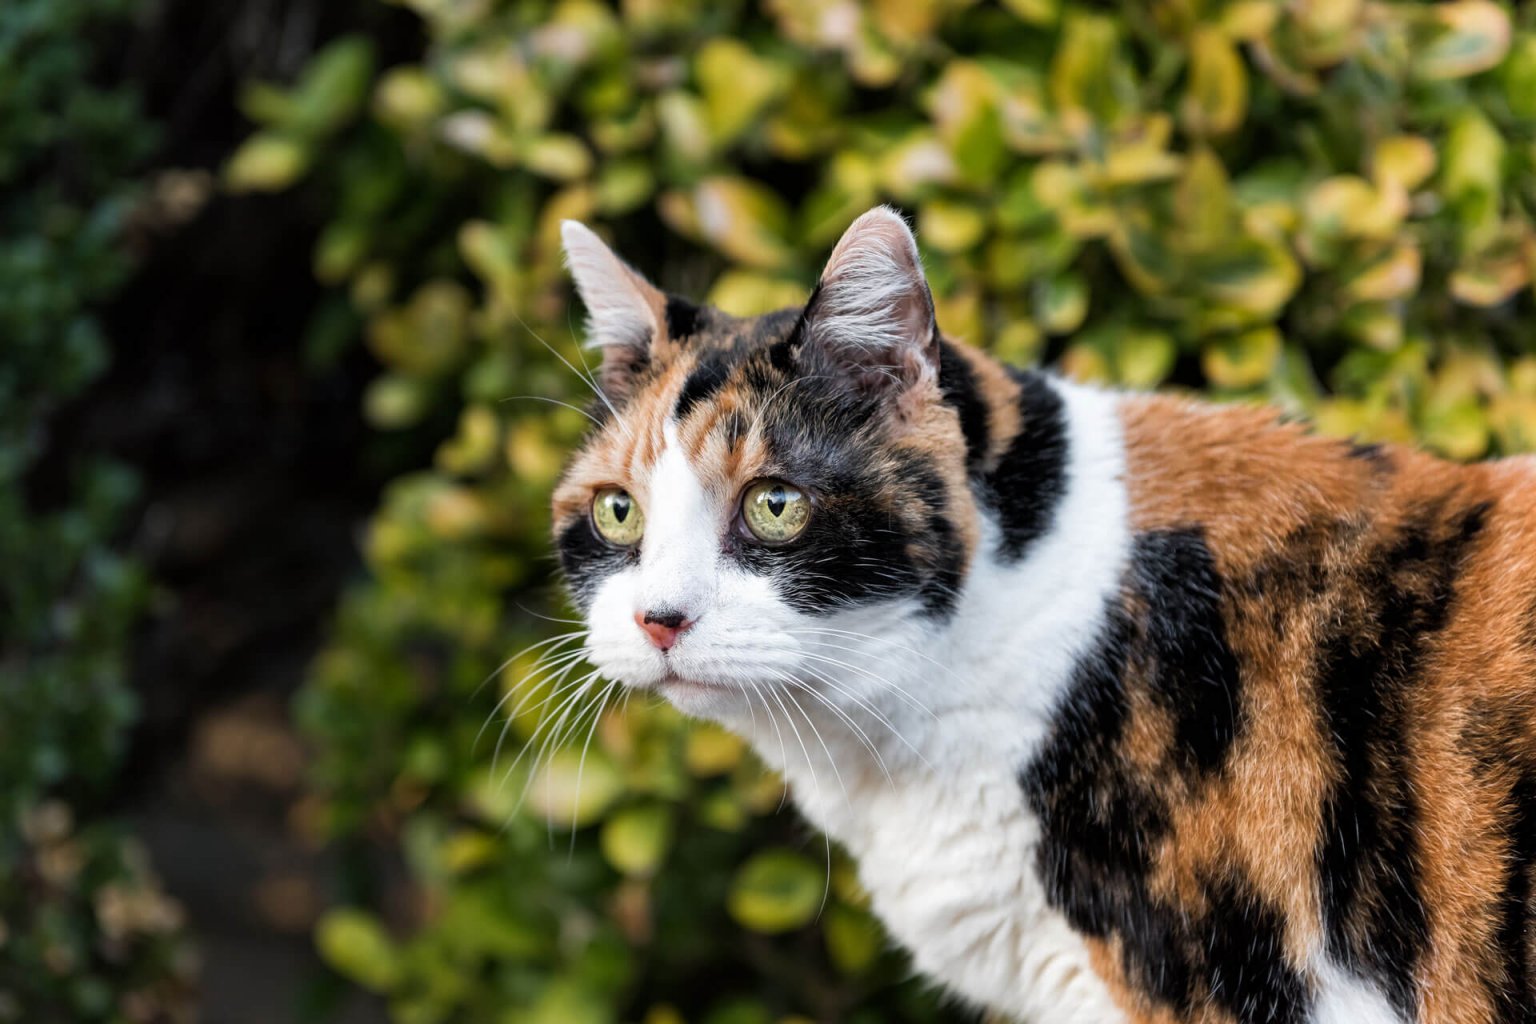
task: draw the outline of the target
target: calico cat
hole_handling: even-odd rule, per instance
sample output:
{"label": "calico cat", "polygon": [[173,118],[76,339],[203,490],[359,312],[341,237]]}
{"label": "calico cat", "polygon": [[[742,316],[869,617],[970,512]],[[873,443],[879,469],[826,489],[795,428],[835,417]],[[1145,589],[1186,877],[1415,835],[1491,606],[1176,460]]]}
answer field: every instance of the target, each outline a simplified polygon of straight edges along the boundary
{"label": "calico cat", "polygon": [[1105,391],[1006,366],[940,334],[912,235],[898,214],[876,208],[849,227],[805,307],[742,320],[655,289],[578,223],[563,226],[568,262],[590,315],[589,340],[602,348],[600,425],[570,464],[552,499],[558,555],[589,630],[587,657],[608,676],[740,732],[789,780],[800,810],[854,854],[876,911],[924,972],[976,1005],[1030,1022],[1536,1023],[1532,874],[1536,845],[1536,462],[1515,458],[1462,468],[1410,450],[1325,439],[1269,410]]}

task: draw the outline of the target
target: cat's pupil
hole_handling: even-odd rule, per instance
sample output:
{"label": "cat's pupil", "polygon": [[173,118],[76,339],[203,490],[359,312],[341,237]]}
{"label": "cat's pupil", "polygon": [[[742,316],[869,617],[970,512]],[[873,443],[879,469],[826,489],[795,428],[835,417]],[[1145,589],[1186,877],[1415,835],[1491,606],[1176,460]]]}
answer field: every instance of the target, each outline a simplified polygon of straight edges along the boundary
{"label": "cat's pupil", "polygon": [[628,498],[624,496],[615,496],[612,500],[612,508],[613,514],[617,522],[622,523],[627,519],[630,508],[630,504]]}
{"label": "cat's pupil", "polygon": [[782,488],[775,487],[767,494],[766,499],[767,506],[772,515],[777,518],[781,516],[787,504],[787,496]]}

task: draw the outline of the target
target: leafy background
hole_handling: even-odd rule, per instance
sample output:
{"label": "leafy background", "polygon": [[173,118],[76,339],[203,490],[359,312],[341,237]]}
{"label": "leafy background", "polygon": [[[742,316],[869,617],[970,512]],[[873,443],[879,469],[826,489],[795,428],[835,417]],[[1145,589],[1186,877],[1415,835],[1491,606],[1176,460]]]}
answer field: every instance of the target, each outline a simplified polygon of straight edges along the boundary
{"label": "leafy background", "polygon": [[[1150,3],[765,0],[761,2],[402,0],[408,30],[384,34],[364,24],[365,0],[299,70],[248,80],[237,101],[251,131],[219,164],[223,189],[242,200],[318,210],[310,266],[320,286],[298,342],[309,375],[363,362],[357,458],[389,469],[359,543],[363,565],[338,602],[291,714],[310,751],[295,827],[339,861],[314,920],[314,944],[334,976],[371,993],[394,1021],[733,1023],[957,1019],[885,946],[846,861],[782,809],[783,790],[731,737],[638,702],[601,716],[570,703],[537,658],[570,649],[546,542],[548,491],[585,420],[545,399],[583,403],[577,322],[557,246],[560,219],[586,220],[659,284],[745,315],[800,301],[841,229],[871,204],[890,201],[913,216],[944,329],[1012,360],[1125,387],[1199,388],[1225,400],[1271,400],[1342,436],[1418,442],[1456,459],[1520,451],[1536,442],[1532,203],[1536,198],[1536,13],[1512,4],[1165,0]],[[53,808],[74,783],[52,777],[22,786],[20,804]],[[43,642],[119,660],[122,643],[45,637]],[[48,232],[10,213],[6,228],[28,242]],[[86,704],[116,708],[127,691],[115,683]],[[126,623],[128,598],[91,597]],[[27,150],[0,127],[0,159]],[[90,292],[63,299],[72,311],[100,298]],[[28,306],[16,323],[52,324]],[[103,999],[130,984],[107,974]],[[316,1017],[336,996],[305,1003]]]}

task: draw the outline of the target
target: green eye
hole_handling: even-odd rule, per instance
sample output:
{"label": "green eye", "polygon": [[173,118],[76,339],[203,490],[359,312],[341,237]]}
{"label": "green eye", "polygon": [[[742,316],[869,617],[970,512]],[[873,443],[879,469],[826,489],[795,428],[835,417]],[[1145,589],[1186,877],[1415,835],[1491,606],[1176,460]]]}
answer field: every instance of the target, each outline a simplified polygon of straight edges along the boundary
{"label": "green eye", "polygon": [[637,502],[625,491],[619,488],[604,488],[597,493],[593,501],[592,512],[593,522],[599,534],[609,542],[621,546],[632,546],[640,541],[644,527],[644,517]]}
{"label": "green eye", "polygon": [[750,485],[743,496],[742,515],[747,527],[759,539],[768,544],[786,544],[801,534],[809,521],[812,503],[802,491],[782,481],[766,480]]}

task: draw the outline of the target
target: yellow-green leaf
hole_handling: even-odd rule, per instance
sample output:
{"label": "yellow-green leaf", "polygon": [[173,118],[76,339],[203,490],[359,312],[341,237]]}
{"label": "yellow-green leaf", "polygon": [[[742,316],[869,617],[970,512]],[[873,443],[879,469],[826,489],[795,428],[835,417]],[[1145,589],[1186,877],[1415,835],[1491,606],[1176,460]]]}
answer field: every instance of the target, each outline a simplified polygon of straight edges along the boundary
{"label": "yellow-green leaf", "polygon": [[1216,386],[1235,389],[1251,387],[1265,381],[1274,369],[1282,348],[1282,339],[1278,331],[1271,326],[1244,332],[1238,335],[1207,344],[1202,351],[1202,368],[1207,378]]}
{"label": "yellow-green leaf", "polygon": [[295,139],[261,131],[243,142],[229,160],[224,169],[224,179],[228,188],[236,192],[261,191],[279,191],[292,185],[309,169],[310,157],[307,147]]}
{"label": "yellow-green leaf", "polygon": [[568,181],[583,177],[591,170],[593,163],[590,151],[577,137],[565,134],[550,134],[537,139],[529,146],[523,156],[524,165],[536,174],[559,181]]}
{"label": "yellow-green leaf", "polygon": [[566,748],[556,751],[539,768],[529,783],[526,807],[529,814],[556,827],[577,828],[590,824],[600,818],[623,790],[623,780],[607,755],[594,745],[585,750]]}
{"label": "yellow-green leaf", "polygon": [[745,753],[745,743],[740,737],[718,726],[707,724],[701,724],[691,729],[686,740],[684,758],[690,773],[699,778],[707,778],[728,773],[740,764]]}
{"label": "yellow-green leaf", "polygon": [[1138,328],[1128,330],[1118,338],[1115,348],[1115,360],[1119,381],[1130,387],[1144,389],[1152,388],[1161,383],[1171,371],[1177,357],[1177,346],[1173,337],[1166,332],[1152,329]]}
{"label": "yellow-green leaf", "polygon": [[1417,188],[1433,174],[1437,161],[1433,145],[1424,137],[1409,135],[1395,135],[1379,141],[1373,152],[1371,163],[1373,177],[1378,185],[1390,183],[1409,192]]}
{"label": "yellow-green leaf", "polygon": [[695,71],[703,98],[706,121],[716,146],[730,142],[755,122],[766,108],[783,90],[787,80],[778,66],[757,56],[744,43],[729,37],[717,36],[704,44],[695,57]]}
{"label": "yellow-green leaf", "polygon": [[604,823],[600,837],[600,845],[606,859],[617,870],[629,876],[648,877],[655,873],[670,846],[674,821],[670,809],[660,803],[626,808],[610,816]]}
{"label": "yellow-green leaf", "polygon": [[1475,399],[1469,398],[1426,410],[1421,422],[1422,436],[1428,446],[1451,458],[1465,460],[1477,459],[1486,452],[1489,440],[1488,422],[1483,410]]}
{"label": "yellow-green leaf", "polygon": [[1536,117],[1536,35],[1528,32],[1519,35],[1514,42],[1509,55],[1497,71],[1502,97],[1509,105],[1511,112],[1517,117],[1529,120]]}
{"label": "yellow-green leaf", "polygon": [[707,295],[707,302],[734,316],[749,317],[803,303],[807,296],[805,287],[796,281],[744,270],[730,270],[721,275]]}
{"label": "yellow-green leaf", "polygon": [[1129,90],[1124,88],[1125,65],[1121,59],[1117,22],[1106,15],[1082,13],[1079,7],[1068,15],[1051,64],[1049,82],[1051,99],[1065,127],[1075,135],[1082,136],[1115,128],[1130,104]]}
{"label": "yellow-green leaf", "polygon": [[1080,274],[1069,272],[1043,281],[1036,289],[1034,299],[1035,318],[1042,330],[1049,334],[1066,334],[1075,331],[1082,323],[1088,311],[1089,293],[1086,281]]}
{"label": "yellow-green leaf", "polygon": [[795,852],[776,848],[756,854],[741,867],[733,880],[727,899],[727,909],[739,923],[754,931],[771,934],[789,931],[809,924],[822,903],[826,881],[824,868]]}
{"label": "yellow-green leaf", "polygon": [[790,261],[790,251],[784,239],[789,217],[786,207],[777,194],[762,183],[742,177],[718,176],[701,181],[690,196],[695,226],[699,235],[728,257],[745,264],[764,269],[778,269]]}
{"label": "yellow-green leaf", "polygon": [[349,908],[339,908],[325,913],[316,928],[315,941],[321,956],[330,966],[366,989],[378,993],[388,993],[401,981],[402,967],[399,952],[376,918],[360,910]]}
{"label": "yellow-green leaf", "polygon": [[986,219],[982,211],[972,204],[954,200],[935,198],[922,206],[919,213],[918,231],[925,244],[940,252],[957,253],[973,249],[982,239],[986,229]]}
{"label": "yellow-green leaf", "polygon": [[1199,28],[1192,35],[1189,46],[1189,78],[1181,108],[1181,116],[1187,129],[1194,135],[1218,135],[1230,132],[1240,126],[1246,114],[1248,98],[1247,74],[1240,55],[1230,39],[1217,28]]}
{"label": "yellow-green leaf", "polygon": [[857,974],[868,969],[878,957],[884,945],[883,931],[877,921],[866,912],[839,904],[828,907],[823,923],[823,933],[829,957],[835,966],[845,974]]}
{"label": "yellow-green leaf", "polygon": [[1385,256],[1377,260],[1350,280],[1346,288],[1349,295],[1357,300],[1369,302],[1383,302],[1405,298],[1413,294],[1419,287],[1422,262],[1420,251],[1416,243],[1409,241],[1398,244]]}
{"label": "yellow-green leaf", "polygon": [[1500,5],[1489,0],[1455,0],[1434,5],[1431,12],[1436,27],[1429,41],[1415,47],[1413,55],[1413,72],[1421,80],[1435,81],[1466,77],[1496,67],[1511,47],[1511,27],[1509,16]]}

